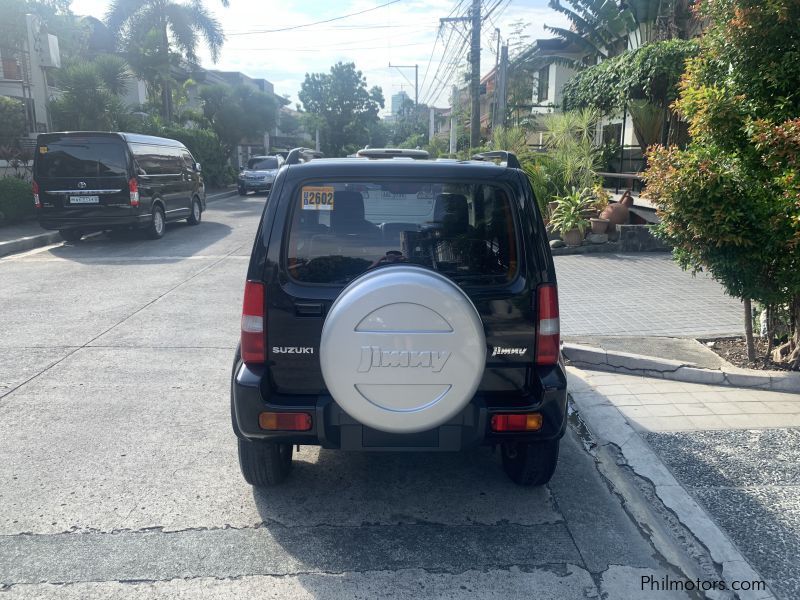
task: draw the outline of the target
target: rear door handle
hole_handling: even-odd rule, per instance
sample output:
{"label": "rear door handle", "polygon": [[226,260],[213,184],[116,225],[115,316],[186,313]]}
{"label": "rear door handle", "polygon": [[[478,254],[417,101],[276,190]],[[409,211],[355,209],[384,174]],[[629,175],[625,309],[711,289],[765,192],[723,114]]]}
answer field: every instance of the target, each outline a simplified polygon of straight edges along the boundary
{"label": "rear door handle", "polygon": [[324,311],[323,304],[320,302],[296,302],[295,304],[296,316],[322,316]]}

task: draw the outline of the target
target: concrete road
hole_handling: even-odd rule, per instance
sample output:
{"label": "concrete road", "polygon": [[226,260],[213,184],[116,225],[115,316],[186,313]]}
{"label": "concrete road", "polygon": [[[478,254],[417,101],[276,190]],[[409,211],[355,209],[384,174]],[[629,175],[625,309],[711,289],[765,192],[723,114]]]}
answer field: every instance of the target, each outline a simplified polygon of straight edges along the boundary
{"label": "concrete road", "polygon": [[[637,498],[621,497],[600,471],[600,460],[584,449],[591,444],[570,429],[563,443],[559,471],[546,489],[520,489],[505,479],[496,456],[486,449],[455,455],[351,454],[302,448],[289,483],[268,491],[254,491],[240,477],[229,419],[229,370],[238,334],[241,296],[249,253],[265,198],[249,196],[211,204],[200,226],[171,225],[162,241],[98,236],[78,243],[53,246],[0,260],[0,585],[3,598],[217,598],[246,596],[270,598],[485,598],[648,598],[653,592],[641,589],[641,576],[680,578],[674,552],[650,537],[655,528],[643,526]],[[684,597],[662,591],[658,598]]]}

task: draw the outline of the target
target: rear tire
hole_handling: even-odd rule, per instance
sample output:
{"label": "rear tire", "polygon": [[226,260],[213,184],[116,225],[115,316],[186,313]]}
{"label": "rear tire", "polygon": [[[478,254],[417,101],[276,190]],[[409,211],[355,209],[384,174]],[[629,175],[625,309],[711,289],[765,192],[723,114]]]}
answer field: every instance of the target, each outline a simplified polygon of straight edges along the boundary
{"label": "rear tire", "polygon": [[559,439],[528,443],[502,443],[502,462],[504,471],[513,482],[522,486],[540,486],[549,482],[555,471],[558,459],[559,449]]}
{"label": "rear tire", "polygon": [[246,196],[247,194],[247,192],[243,187],[239,186],[238,189],[238,194],[241,196]]}
{"label": "rear tire", "polygon": [[241,472],[245,480],[251,485],[257,487],[265,487],[280,484],[288,477],[292,466],[293,447],[289,444],[280,444],[257,440],[247,440],[238,438],[238,453]]}
{"label": "rear tire", "polygon": [[59,231],[60,235],[65,241],[70,242],[76,242],[80,241],[83,235],[83,231],[76,229],[64,229]]}
{"label": "rear tire", "polygon": [[188,225],[195,225],[199,224],[202,218],[202,211],[201,207],[200,202],[197,198],[192,199],[191,214],[187,219]]}
{"label": "rear tire", "polygon": [[164,212],[160,205],[155,205],[152,210],[152,220],[147,227],[146,230],[147,237],[151,239],[159,239],[164,236],[165,226],[165,219]]}

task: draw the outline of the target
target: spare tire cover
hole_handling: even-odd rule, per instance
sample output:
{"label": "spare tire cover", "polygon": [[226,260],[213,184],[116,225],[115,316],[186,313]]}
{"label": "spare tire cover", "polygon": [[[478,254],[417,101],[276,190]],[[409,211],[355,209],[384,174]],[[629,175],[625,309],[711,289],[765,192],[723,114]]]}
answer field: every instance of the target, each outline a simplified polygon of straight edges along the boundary
{"label": "spare tire cover", "polygon": [[322,373],[329,391],[339,406],[360,423],[381,431],[407,433],[429,430],[445,422],[460,412],[472,398],[483,375],[486,357],[486,345],[482,322],[473,304],[464,292],[448,278],[422,267],[396,265],[366,273],[351,283],[334,302],[324,323],[319,352]]}

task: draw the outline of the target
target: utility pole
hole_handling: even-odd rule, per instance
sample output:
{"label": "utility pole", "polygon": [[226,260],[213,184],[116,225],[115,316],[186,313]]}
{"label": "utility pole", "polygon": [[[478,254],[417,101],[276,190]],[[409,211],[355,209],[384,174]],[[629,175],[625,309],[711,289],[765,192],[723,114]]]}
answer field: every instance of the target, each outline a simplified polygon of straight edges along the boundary
{"label": "utility pole", "polygon": [[496,88],[496,99],[495,126],[505,126],[505,116],[507,101],[507,80],[508,58],[508,45],[503,45],[501,49],[500,60],[497,73]]}
{"label": "utility pole", "polygon": [[432,105],[429,109],[429,131],[428,142],[430,143],[434,137],[435,131],[435,109]]}
{"label": "utility pole", "polygon": [[471,80],[470,84],[471,94],[470,147],[474,148],[478,146],[480,141],[480,40],[481,18],[481,0],[473,0],[471,14]]}
{"label": "utility pole", "polygon": [[400,69],[407,68],[414,68],[415,72],[414,88],[415,90],[415,107],[419,106],[418,105],[418,64],[412,65],[393,65],[389,63],[389,68],[396,68],[410,84],[411,82],[405,76]]}
{"label": "utility pole", "polygon": [[457,152],[457,123],[458,101],[458,87],[453,84],[452,89],[451,116],[450,141],[450,155],[455,155]]}

